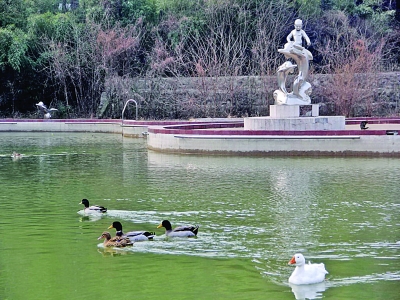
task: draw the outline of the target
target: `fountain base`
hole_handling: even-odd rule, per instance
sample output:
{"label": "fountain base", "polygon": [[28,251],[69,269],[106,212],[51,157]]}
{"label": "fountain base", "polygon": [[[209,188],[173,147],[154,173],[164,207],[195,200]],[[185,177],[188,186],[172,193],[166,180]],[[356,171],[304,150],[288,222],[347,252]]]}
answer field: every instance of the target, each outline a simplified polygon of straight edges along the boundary
{"label": "fountain base", "polygon": [[319,116],[319,105],[315,104],[310,105],[270,105],[270,117],[249,117],[244,119],[244,130],[276,130],[295,131],[318,130],[345,130],[345,116]]}

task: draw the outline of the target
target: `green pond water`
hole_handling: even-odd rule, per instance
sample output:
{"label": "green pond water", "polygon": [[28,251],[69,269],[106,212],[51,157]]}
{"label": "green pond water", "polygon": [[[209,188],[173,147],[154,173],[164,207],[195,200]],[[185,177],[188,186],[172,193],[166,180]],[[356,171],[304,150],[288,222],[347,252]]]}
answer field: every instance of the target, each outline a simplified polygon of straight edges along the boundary
{"label": "green pond water", "polygon": [[[345,299],[400,299],[400,160],[383,158],[278,158],[175,155],[152,152],[146,149],[146,140],[125,138],[115,134],[51,133],[0,133],[0,217],[1,227],[0,252],[0,300],[37,299]],[[286,282],[294,268],[287,263],[296,252],[302,252],[308,261],[325,263],[328,273],[326,282],[318,285],[292,287]],[[133,247],[121,249],[105,249],[97,238],[116,220],[120,221],[126,230],[148,230],[158,234],[154,241],[135,243]],[[193,239],[165,239],[163,228],[155,229],[164,218],[170,220],[173,226],[188,224],[200,225],[198,237]],[[79,203],[83,197],[89,199],[90,203],[108,207],[108,213],[103,216],[85,216]],[[13,150],[23,154],[22,158],[12,159]]]}

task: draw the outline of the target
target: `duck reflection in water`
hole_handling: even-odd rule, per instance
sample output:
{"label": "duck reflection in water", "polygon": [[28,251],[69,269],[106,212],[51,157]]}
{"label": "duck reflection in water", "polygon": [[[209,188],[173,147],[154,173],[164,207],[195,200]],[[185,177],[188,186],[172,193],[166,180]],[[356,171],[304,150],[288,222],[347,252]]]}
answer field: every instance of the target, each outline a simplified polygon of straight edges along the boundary
{"label": "duck reflection in water", "polygon": [[79,218],[79,222],[94,222],[99,220],[102,219],[102,216],[92,215],[86,215],[84,216],[83,216]]}
{"label": "duck reflection in water", "polygon": [[304,285],[297,285],[289,283],[289,285],[291,288],[296,300],[317,299],[323,298],[322,297],[322,292],[323,292],[327,289],[325,281],[320,283]]}
{"label": "duck reflection in water", "polygon": [[120,249],[121,248],[115,248],[105,247],[103,248],[99,248],[97,249],[98,253],[100,253],[103,257],[112,256],[110,257],[125,255],[129,254],[129,251],[125,251]]}

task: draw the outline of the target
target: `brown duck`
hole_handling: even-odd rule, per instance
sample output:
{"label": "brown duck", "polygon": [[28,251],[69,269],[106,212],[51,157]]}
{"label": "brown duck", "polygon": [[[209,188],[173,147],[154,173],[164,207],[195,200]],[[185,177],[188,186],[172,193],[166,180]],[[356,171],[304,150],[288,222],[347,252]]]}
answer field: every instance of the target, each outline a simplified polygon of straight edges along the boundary
{"label": "brown duck", "polygon": [[131,246],[134,244],[128,239],[130,238],[122,238],[117,236],[112,238],[110,233],[108,232],[103,232],[101,236],[97,240],[104,239],[103,245],[106,247],[122,247]]}

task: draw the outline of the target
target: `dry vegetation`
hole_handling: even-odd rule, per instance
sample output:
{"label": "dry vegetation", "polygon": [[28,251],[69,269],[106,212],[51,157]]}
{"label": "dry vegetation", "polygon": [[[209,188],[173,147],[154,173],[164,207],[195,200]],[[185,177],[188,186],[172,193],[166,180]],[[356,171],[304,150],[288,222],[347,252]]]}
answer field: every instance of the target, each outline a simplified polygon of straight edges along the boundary
{"label": "dry vegetation", "polygon": [[[202,117],[235,117],[265,115],[273,101],[272,93],[275,88],[275,69],[286,60],[276,50],[283,47],[286,36],[293,27],[293,21],[298,17],[303,18],[306,30],[312,41],[311,51],[315,57],[311,66],[312,76],[327,74],[333,75],[318,88],[312,101],[324,104],[326,113],[347,116],[397,114],[399,86],[383,93],[378,78],[378,73],[400,70],[400,33],[396,26],[387,26],[393,19],[382,10],[380,14],[369,11],[369,5],[339,7],[347,1],[301,1],[242,1],[238,0],[188,1],[175,0],[153,1],[104,0],[99,2],[86,0],[80,7],[72,11],[65,9],[66,0],[61,12],[27,14],[21,17],[17,30],[17,14],[8,19],[0,19],[0,80],[0,109],[5,116],[20,116],[20,111],[29,113],[39,100],[60,109],[58,117],[89,117],[120,118],[124,102],[131,97],[139,97],[141,119],[155,119]],[[182,91],[186,78],[194,78],[190,89]],[[25,1],[15,0],[15,12],[24,7]],[[389,108],[394,101],[396,110],[381,110],[385,105]],[[44,0],[41,5],[51,7],[53,0]],[[12,14],[9,7],[3,8],[0,1],[0,10]],[[380,2],[382,8],[394,6],[390,3]],[[8,20],[15,20],[12,28]],[[74,8],[80,2],[74,0]],[[166,84],[166,78],[173,79]],[[143,89],[143,81],[148,83]]]}

